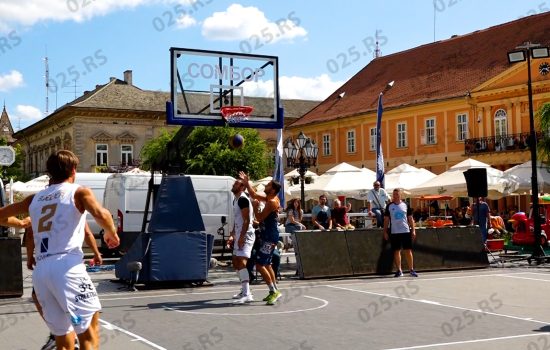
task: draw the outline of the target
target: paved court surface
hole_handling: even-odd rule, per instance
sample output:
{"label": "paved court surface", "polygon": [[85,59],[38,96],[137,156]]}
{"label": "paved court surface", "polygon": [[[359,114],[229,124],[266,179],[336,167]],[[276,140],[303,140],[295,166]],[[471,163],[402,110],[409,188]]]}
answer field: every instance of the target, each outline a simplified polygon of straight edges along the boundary
{"label": "paved court surface", "polygon": [[[238,288],[235,274],[228,268],[218,267],[210,273],[211,287],[144,290],[133,292],[118,289],[122,286],[109,280],[115,277],[113,271],[92,273],[103,303],[101,349],[282,349],[286,350],[309,349],[521,349],[529,350],[550,349],[550,265],[531,266],[522,262],[476,270],[422,273],[419,278],[382,276],[343,279],[293,280],[293,262],[286,266],[280,286],[284,295],[275,306],[267,306],[260,301],[240,306],[233,306],[231,298]],[[31,282],[29,276],[25,281],[25,294],[23,298],[0,300],[0,349],[39,349],[47,337],[47,330],[29,300]],[[258,301],[268,293],[264,285],[256,284],[251,287]]]}

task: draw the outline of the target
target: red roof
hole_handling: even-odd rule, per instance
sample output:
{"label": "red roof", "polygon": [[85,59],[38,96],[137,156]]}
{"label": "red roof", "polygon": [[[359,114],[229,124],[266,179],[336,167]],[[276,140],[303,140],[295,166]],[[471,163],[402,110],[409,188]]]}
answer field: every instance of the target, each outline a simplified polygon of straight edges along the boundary
{"label": "red roof", "polygon": [[[292,124],[291,128],[299,126],[372,112],[376,110],[378,95],[390,81],[395,80],[395,86],[384,95],[384,109],[392,108],[464,96],[474,88],[510,68],[507,58],[507,52],[528,41],[546,46],[550,45],[550,11],[517,20],[446,40],[428,44],[404,51],[374,59],[366,66],[318,106]],[[339,98],[341,92],[345,92],[345,97]]]}

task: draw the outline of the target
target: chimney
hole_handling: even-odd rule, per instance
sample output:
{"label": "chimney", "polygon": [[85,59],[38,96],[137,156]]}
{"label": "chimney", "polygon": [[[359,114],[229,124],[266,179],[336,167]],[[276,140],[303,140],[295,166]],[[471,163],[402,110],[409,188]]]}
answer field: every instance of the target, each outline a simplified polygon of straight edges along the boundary
{"label": "chimney", "polygon": [[114,77],[110,77],[109,80],[111,82],[115,81],[117,79]]}
{"label": "chimney", "polygon": [[128,70],[124,71],[124,80],[128,85],[132,85],[132,70]]}

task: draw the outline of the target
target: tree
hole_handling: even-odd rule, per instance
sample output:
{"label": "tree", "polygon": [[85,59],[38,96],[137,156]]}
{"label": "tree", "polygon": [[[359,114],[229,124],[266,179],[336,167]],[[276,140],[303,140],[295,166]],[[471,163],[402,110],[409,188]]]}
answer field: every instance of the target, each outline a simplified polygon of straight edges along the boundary
{"label": "tree", "polygon": [[150,170],[152,160],[157,159],[159,155],[165,151],[167,143],[170,141],[178,130],[178,129],[169,130],[163,129],[158,137],[146,142],[141,151],[141,155],[140,156],[142,160],[141,164],[141,168],[145,170]]}
{"label": "tree", "polygon": [[[236,177],[240,170],[247,172],[251,178],[261,178],[266,176],[270,161],[265,141],[259,135],[258,131],[254,129],[223,127],[195,127],[185,141],[181,154],[183,160],[182,169],[185,174],[224,175]],[[167,144],[172,137],[163,133],[159,138],[152,140],[143,147],[142,154],[143,163],[150,166],[153,157],[163,152]],[[244,146],[238,149],[232,149],[229,145],[228,140],[237,133],[241,134],[245,140]]]}
{"label": "tree", "polygon": [[546,162],[550,161],[550,103],[545,103],[539,110],[537,113],[540,125],[540,129],[542,132],[542,136],[537,145],[538,151],[541,155],[540,159]]}
{"label": "tree", "polygon": [[[30,180],[30,176],[25,174],[21,166],[22,163],[25,157],[22,151],[22,147],[18,144],[19,145],[12,146],[15,150],[16,154],[15,161],[12,165],[8,167],[4,166],[1,166],[2,170],[1,176],[5,183],[10,181],[8,180],[12,178],[16,181],[22,181],[24,182]],[[4,138],[0,138],[0,146],[6,146],[8,141]]]}

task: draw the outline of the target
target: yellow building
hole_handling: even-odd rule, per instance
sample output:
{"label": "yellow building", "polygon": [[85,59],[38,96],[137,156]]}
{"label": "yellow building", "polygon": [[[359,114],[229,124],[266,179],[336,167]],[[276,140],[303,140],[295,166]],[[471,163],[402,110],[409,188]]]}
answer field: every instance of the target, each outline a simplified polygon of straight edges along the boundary
{"label": "yellow building", "polygon": [[[529,116],[527,86],[527,66],[525,62],[509,64],[506,53],[526,41],[547,44],[550,37],[550,13],[543,13],[465,35],[451,38],[375,59],[315,108],[287,128],[287,136],[296,137],[301,130],[319,145],[318,169],[321,173],[342,161],[361,167],[375,168],[376,111],[379,94],[391,80],[396,83],[383,97],[384,109],[382,127],[382,141],[386,170],[405,162],[439,174],[469,156],[502,169],[530,160],[530,154],[525,145],[525,135],[529,133]],[[549,59],[534,59],[531,65],[534,107],[535,111],[544,103],[550,101],[550,76],[539,74],[539,65]]]}

